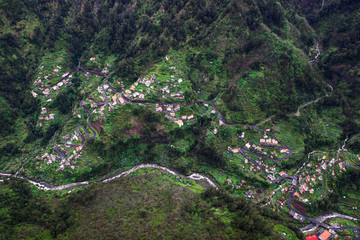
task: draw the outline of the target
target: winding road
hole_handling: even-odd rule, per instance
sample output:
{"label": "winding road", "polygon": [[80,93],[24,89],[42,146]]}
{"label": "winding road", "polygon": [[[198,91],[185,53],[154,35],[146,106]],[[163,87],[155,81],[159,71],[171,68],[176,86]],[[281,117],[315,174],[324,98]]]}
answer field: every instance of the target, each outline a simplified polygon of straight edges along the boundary
{"label": "winding road", "polygon": [[[263,159],[267,159],[271,161],[279,162],[285,160],[293,154],[294,152],[272,134],[266,134],[277,140],[279,144],[278,148],[284,149],[288,149],[287,155],[279,159],[275,159],[260,153],[251,151],[249,148],[243,147],[239,148],[239,152],[259,168],[269,182],[274,184],[289,178],[294,186],[287,200],[287,204],[292,215],[298,215],[305,219],[309,220],[311,224],[303,228],[304,230],[316,228],[320,226],[331,229],[335,231],[341,231],[350,229],[359,234],[360,230],[352,227],[336,228],[322,223],[328,218],[324,217],[312,218],[297,211],[291,206],[291,200],[298,188],[299,184],[298,176],[286,174],[277,179],[271,179],[266,173],[260,164],[249,156],[248,153],[252,154]],[[231,126],[239,125],[251,128],[265,134],[266,132],[258,128],[257,125],[249,125],[238,123],[229,123],[221,112],[216,107],[213,103],[200,100],[187,103],[153,102],[145,100],[132,100],[126,97],[121,90],[113,88],[108,81],[102,85],[103,95],[105,99],[103,102],[97,102],[93,99],[89,99],[95,102],[97,106],[105,106],[108,102],[108,97],[105,90],[105,85],[108,85],[111,90],[121,93],[121,97],[128,103],[137,104],[157,104],[161,105],[170,104],[179,104],[183,106],[188,106],[196,104],[209,104],[219,114],[220,118],[224,125]],[[194,173],[189,176],[185,176],[173,170],[154,164],[141,164],[122,172],[116,175],[110,176],[102,180],[102,183],[106,183],[115,179],[123,177],[139,169],[146,168],[155,168],[172,175],[178,175],[188,179],[199,180],[205,181],[210,186],[217,188],[216,184],[207,177],[200,174]],[[0,172],[0,176],[7,178],[15,177],[23,179],[43,190],[64,190],[76,187],[80,187],[88,185],[89,181],[80,182],[57,186],[53,186],[47,183],[41,182],[36,182],[25,177],[8,173],[4,173]],[[84,126],[80,125],[75,130],[76,134],[80,136],[83,141],[79,144],[65,144],[68,146],[73,147],[84,146],[86,139],[92,139],[96,137],[96,132],[90,125],[91,111],[86,108],[85,107],[82,101],[79,106],[89,114],[88,121],[88,127],[92,133],[92,137],[88,134]],[[328,94],[325,95],[305,104],[301,105],[297,110],[294,116],[299,116],[302,108],[323,98],[328,96]],[[106,78],[108,76],[97,72],[93,72],[86,70],[79,66],[74,70],[82,71]],[[67,156],[56,147],[52,148],[58,154],[61,159],[65,159]],[[82,128],[85,133],[85,136],[79,132],[79,128]],[[346,166],[359,168],[360,167],[344,163]],[[307,161],[306,161],[296,174],[297,174]],[[64,79],[70,75],[69,73]],[[333,213],[332,217],[337,213]]]}

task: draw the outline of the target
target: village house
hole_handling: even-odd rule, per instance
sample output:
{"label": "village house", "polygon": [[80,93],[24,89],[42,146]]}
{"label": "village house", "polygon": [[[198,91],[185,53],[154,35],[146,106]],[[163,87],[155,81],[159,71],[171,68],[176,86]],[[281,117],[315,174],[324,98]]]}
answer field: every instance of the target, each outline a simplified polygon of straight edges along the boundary
{"label": "village house", "polygon": [[282,148],[280,151],[280,153],[288,153],[289,151],[290,150],[286,148]]}
{"label": "village house", "polygon": [[103,69],[101,73],[105,74],[109,73],[109,71],[106,66],[104,70]]}
{"label": "village house", "polygon": [[327,230],[322,229],[322,231],[321,229],[318,233],[318,238],[321,240],[326,240],[331,239],[329,238],[333,235]]}
{"label": "village house", "polygon": [[121,104],[124,104],[125,102],[124,98],[121,96],[119,96],[119,100]]}
{"label": "village house", "polygon": [[218,131],[216,127],[213,131],[213,134],[216,135]]}
{"label": "village house", "polygon": [[304,221],[304,217],[301,215],[300,215],[292,210],[291,210],[289,214],[292,216],[293,216],[293,218],[302,222]]}
{"label": "village house", "polygon": [[156,112],[162,112],[162,110],[163,110],[161,106],[157,105],[156,106]]}
{"label": "village house", "polygon": [[183,121],[182,120],[178,120],[177,122],[180,128],[181,127],[183,126]]}
{"label": "village house", "polygon": [[189,120],[194,118],[194,115],[192,114],[187,117],[188,119]]}
{"label": "village house", "polygon": [[48,94],[49,96],[50,90],[49,88],[48,88],[44,90],[43,93],[43,94],[47,96]]}
{"label": "village house", "polygon": [[305,237],[306,240],[318,240],[318,237],[316,235],[313,235]]}
{"label": "village house", "polygon": [[37,95],[32,89],[31,93],[33,97],[37,97]]}
{"label": "village house", "polygon": [[115,94],[112,96],[113,104],[114,105],[118,104],[117,103],[117,94]]}
{"label": "village house", "polygon": [[41,108],[42,112],[41,110],[41,115],[45,114],[46,112],[47,114],[47,109],[44,107]]}
{"label": "village house", "polygon": [[233,151],[231,152],[235,153],[239,153],[239,148],[235,148],[231,150]]}

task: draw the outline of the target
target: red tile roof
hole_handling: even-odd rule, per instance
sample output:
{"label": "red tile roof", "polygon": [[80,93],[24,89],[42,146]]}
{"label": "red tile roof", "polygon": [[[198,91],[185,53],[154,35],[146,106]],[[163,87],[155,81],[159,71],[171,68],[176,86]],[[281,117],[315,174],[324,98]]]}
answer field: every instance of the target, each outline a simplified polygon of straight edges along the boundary
{"label": "red tile roof", "polygon": [[327,240],[331,235],[332,234],[328,231],[326,230],[318,237],[323,240]]}
{"label": "red tile roof", "polygon": [[318,237],[315,235],[310,235],[312,236],[308,236],[304,239],[309,240],[318,240]]}

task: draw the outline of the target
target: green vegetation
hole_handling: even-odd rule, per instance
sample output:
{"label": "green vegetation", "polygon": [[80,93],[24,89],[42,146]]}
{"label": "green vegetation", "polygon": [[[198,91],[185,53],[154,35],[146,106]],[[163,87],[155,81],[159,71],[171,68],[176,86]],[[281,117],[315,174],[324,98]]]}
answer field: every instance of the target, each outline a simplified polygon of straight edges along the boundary
{"label": "green vegetation", "polygon": [[[273,116],[258,127],[274,135],[294,152],[287,160],[277,162],[248,153],[250,157],[266,166],[268,174],[276,178],[281,171],[301,176],[314,178],[309,185],[316,193],[304,192],[299,200],[306,206],[309,217],[331,210],[358,217],[358,170],[338,165],[342,161],[359,166],[360,136],[360,64],[360,2],[347,0],[307,1],[239,0],[131,1],[103,0],[68,1],[64,0],[36,1],[0,0],[0,171],[20,174],[36,181],[44,181],[54,185],[97,179],[141,163],[153,163],[174,169],[186,175],[196,172],[209,176],[221,188],[219,192],[210,191],[193,182],[180,183],[175,179],[152,171],[102,187],[96,184],[70,195],[63,192],[50,194],[37,191],[15,179],[0,185],[0,231],[4,238],[70,239],[107,237],[112,238],[142,238],[170,236],[180,238],[217,239],[272,239],[281,236],[287,239],[301,239],[297,224],[289,223],[287,216],[289,209],[284,204],[288,191],[272,193],[286,181],[271,185],[260,171],[242,155],[231,151],[249,144],[270,157],[279,158],[286,156],[278,147],[261,145],[260,139],[270,138],[249,127]],[[109,97],[107,106],[97,106],[94,102],[105,102],[101,87],[107,80],[114,88],[135,91],[140,95],[135,98],[181,106],[172,117],[165,108],[160,112],[155,104],[114,104],[119,96],[108,89],[104,91]],[[199,104],[184,106],[196,100],[212,102],[228,122],[245,124],[233,126],[221,125],[220,118],[211,105]],[[83,147],[69,146],[83,143],[74,130],[81,125],[79,132],[90,136]],[[53,149],[56,145],[69,159],[63,160]],[[310,157],[309,162],[300,169],[311,151],[324,151]],[[307,105],[296,115],[298,107],[319,98],[318,102]],[[253,202],[270,206],[260,210]],[[153,79],[152,85],[140,83],[146,79]],[[269,221],[273,222],[274,230],[265,227]],[[93,140],[91,128],[96,128],[97,135]],[[345,152],[339,150],[346,138]],[[138,208],[139,212],[132,212],[130,206]],[[173,119],[183,119],[183,126]],[[321,167],[323,160],[330,167]],[[79,104],[92,112],[91,116]],[[143,205],[150,200],[148,210]],[[117,227],[122,229],[111,235]],[[169,225],[174,218],[179,221]],[[126,218],[118,218],[121,212]]]}
{"label": "green vegetation", "polygon": [[286,225],[287,221],[280,221],[278,214],[260,211],[256,206],[243,199],[232,197],[224,191],[206,190],[200,184],[190,180],[181,181],[181,177],[170,176],[155,170],[139,170],[129,176],[104,185],[94,184],[82,190],[65,191],[54,193],[48,193],[42,192],[20,180],[12,180],[2,185],[0,196],[1,239],[16,239],[26,237],[42,239],[97,239],[102,238],[151,239],[158,239],[160,235],[172,239],[193,239],[195,233],[200,239],[278,239],[278,235],[272,228],[270,219]]}

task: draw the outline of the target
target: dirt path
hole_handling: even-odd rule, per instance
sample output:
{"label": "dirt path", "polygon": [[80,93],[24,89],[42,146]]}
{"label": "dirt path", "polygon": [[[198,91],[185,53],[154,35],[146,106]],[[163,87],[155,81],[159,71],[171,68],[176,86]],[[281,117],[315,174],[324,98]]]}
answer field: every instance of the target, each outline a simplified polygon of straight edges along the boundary
{"label": "dirt path", "polygon": [[298,107],[297,111],[294,115],[296,116],[300,116],[300,110],[305,107],[313,103],[315,103],[324,98],[329,96],[330,95],[326,94],[325,95],[314,100],[304,104],[299,107]]}

